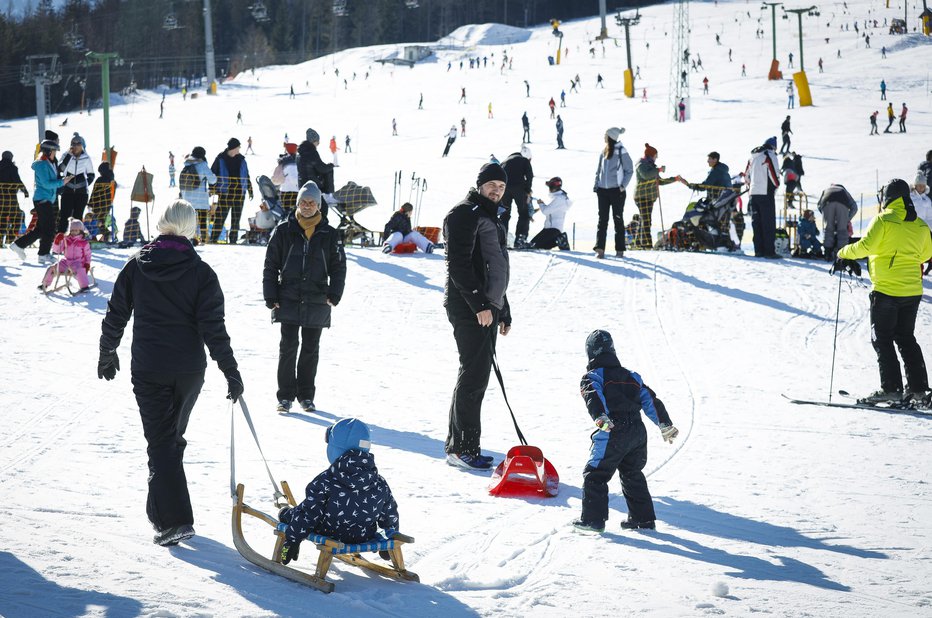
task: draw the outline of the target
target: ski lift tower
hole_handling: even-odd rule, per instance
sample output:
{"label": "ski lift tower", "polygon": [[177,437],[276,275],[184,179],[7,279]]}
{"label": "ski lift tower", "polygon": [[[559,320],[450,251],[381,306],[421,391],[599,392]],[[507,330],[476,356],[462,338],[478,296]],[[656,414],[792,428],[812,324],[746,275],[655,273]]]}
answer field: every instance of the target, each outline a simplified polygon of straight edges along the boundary
{"label": "ski lift tower", "polygon": [[103,111],[104,133],[104,146],[105,160],[109,162],[113,161],[110,139],[109,112],[110,110],[110,64],[111,60],[116,66],[122,66],[125,62],[114,52],[102,53],[89,51],[85,54],[85,58],[90,62],[100,64],[101,70],[102,103]]}
{"label": "ski lift tower", "polygon": [[206,74],[208,85],[208,94],[216,94],[217,90],[216,77],[215,60],[212,31],[212,17],[210,0],[203,0],[204,25],[205,29],[205,48]]}
{"label": "ski lift tower", "polygon": [[638,9],[634,17],[622,17],[620,12],[615,16],[616,23],[624,28],[626,41],[627,63],[627,68],[624,74],[624,92],[627,97],[632,98],[635,96],[634,73],[632,67],[630,27],[638,24],[640,18]]}
{"label": "ski lift tower", "polygon": [[673,119],[678,120],[678,105],[681,100],[686,104],[685,120],[690,117],[689,75],[689,4],[688,0],[676,0],[673,6],[674,16],[673,27],[671,69],[669,91],[669,107],[673,112]]}
{"label": "ski lift tower", "polygon": [[36,92],[36,100],[38,127],[38,138],[40,142],[44,139],[47,108],[47,91],[50,85],[60,83],[62,76],[58,54],[51,55],[31,55],[26,57],[26,63],[21,68],[21,83],[25,86],[34,85]]}

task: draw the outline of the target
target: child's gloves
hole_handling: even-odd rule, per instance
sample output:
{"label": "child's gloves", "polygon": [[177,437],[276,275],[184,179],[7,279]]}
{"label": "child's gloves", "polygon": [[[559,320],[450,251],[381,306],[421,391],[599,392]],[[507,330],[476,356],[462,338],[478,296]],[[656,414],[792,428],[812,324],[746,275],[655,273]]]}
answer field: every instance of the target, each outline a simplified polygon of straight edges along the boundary
{"label": "child's gloves", "polygon": [[677,428],[671,424],[660,423],[660,428],[664,441],[672,444],[674,440],[678,435],[679,432]]}
{"label": "child's gloves", "polygon": [[299,541],[297,542],[286,542],[282,547],[280,555],[281,563],[285,565],[294,560],[298,559],[300,543]]}
{"label": "child's gloves", "polygon": [[244,391],[244,387],[241,376],[237,369],[231,369],[224,372],[225,377],[228,383],[228,393],[227,398],[236,403]]}
{"label": "child's gloves", "polygon": [[608,432],[612,430],[614,426],[614,424],[606,414],[603,414],[594,420],[596,426],[602,431]]}
{"label": "child's gloves", "polygon": [[101,347],[100,352],[98,366],[98,375],[99,379],[105,379],[108,381],[114,379],[116,374],[119,369],[119,359],[116,350],[106,350]]}

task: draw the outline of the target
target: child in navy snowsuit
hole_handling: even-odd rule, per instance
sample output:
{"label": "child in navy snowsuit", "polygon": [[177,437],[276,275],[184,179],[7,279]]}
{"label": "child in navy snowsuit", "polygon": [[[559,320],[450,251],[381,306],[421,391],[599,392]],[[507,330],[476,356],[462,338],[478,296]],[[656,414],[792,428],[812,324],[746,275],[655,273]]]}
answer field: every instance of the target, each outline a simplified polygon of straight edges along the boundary
{"label": "child in navy snowsuit", "polygon": [[586,339],[586,350],[589,361],[587,371],[581,382],[581,393],[589,413],[597,427],[591,438],[590,458],[584,469],[582,515],[573,525],[579,529],[602,532],[608,517],[608,482],[618,470],[628,511],[628,518],[620,524],[624,529],[655,528],[655,514],[646,479],[642,471],[647,461],[647,433],[640,416],[641,409],[659,427],[665,441],[671,443],[678,433],[671,421],[664,405],[638,375],[620,365],[616,355],[611,335],[604,330],[595,330]]}
{"label": "child in navy snowsuit", "polygon": [[358,419],[342,419],[326,430],[327,454],[331,466],[307,485],[305,499],[295,507],[281,509],[278,520],[288,525],[281,554],[283,565],[297,559],[300,542],[312,534],[323,535],[345,543],[359,543],[375,539],[379,528],[385,531],[388,537],[399,528],[399,519],[397,506],[387,483],[379,474],[370,450],[369,427]]}
{"label": "child in navy snowsuit", "polygon": [[797,230],[799,241],[799,252],[800,256],[820,256],[822,253],[822,244],[818,239],[819,231],[816,224],[814,214],[812,210],[808,209],[804,211],[803,216],[798,222]]}

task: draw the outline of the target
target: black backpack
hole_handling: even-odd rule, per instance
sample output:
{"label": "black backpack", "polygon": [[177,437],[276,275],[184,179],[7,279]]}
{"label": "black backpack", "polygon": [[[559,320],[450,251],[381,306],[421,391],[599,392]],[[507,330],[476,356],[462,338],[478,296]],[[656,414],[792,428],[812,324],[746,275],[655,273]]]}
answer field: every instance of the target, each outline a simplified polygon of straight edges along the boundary
{"label": "black backpack", "polygon": [[197,171],[196,164],[185,164],[181,172],[179,178],[179,186],[182,191],[193,191],[199,188],[201,181],[200,175]]}

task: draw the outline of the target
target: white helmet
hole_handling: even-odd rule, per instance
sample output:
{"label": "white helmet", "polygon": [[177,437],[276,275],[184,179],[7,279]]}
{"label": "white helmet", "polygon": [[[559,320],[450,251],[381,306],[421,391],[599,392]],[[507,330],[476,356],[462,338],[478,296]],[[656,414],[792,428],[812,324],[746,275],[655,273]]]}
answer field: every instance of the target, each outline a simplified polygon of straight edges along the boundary
{"label": "white helmet", "polygon": [[521,156],[527,159],[531,159],[532,158],[532,154],[530,148],[526,145],[522,145],[520,152]]}

